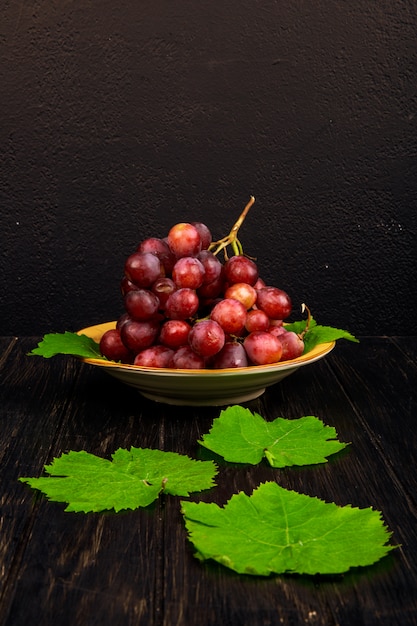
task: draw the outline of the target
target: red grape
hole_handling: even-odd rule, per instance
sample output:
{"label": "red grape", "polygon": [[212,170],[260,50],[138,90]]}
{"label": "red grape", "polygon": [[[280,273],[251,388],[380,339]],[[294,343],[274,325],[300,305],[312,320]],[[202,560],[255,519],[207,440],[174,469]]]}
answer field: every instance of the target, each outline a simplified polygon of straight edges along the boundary
{"label": "red grape", "polygon": [[207,284],[203,284],[197,291],[198,296],[203,300],[214,299],[220,296],[223,290],[224,286],[224,279],[221,273],[218,278]]}
{"label": "red grape", "polygon": [[126,310],[133,319],[140,321],[145,321],[154,317],[158,310],[160,305],[159,298],[152,292],[146,289],[136,289],[138,290],[129,291],[124,298],[124,303]]}
{"label": "red grape", "polygon": [[279,334],[279,339],[282,345],[282,353],[281,360],[289,360],[294,359],[302,355],[304,350],[304,343],[302,339],[294,332],[290,331],[284,331],[280,336]]}
{"label": "red grape", "polygon": [[170,249],[167,242],[160,238],[149,237],[151,238],[143,240],[137,248],[137,252],[144,253],[151,253],[155,255],[159,258],[163,265],[167,274],[171,273],[173,265],[175,264],[176,258]]}
{"label": "red grape", "polygon": [[204,268],[205,272],[203,283],[204,284],[210,283],[219,278],[223,270],[223,266],[217,257],[211,252],[205,249],[204,249],[196,256],[202,264]]}
{"label": "red grape", "polygon": [[195,256],[202,250],[202,243],[200,235],[196,227],[189,223],[178,223],[171,228],[167,237],[167,241],[170,249],[175,255],[178,258],[186,256]]}
{"label": "red grape", "polygon": [[118,362],[127,363],[132,362],[132,354],[123,343],[118,329],[112,329],[105,332],[100,339],[99,347],[101,354],[110,360]]}
{"label": "red grape", "polygon": [[161,277],[156,280],[151,287],[151,291],[158,297],[160,304],[159,308],[163,310],[167,301],[169,297],[177,288],[173,280],[167,277]]}
{"label": "red grape", "polygon": [[210,314],[210,318],[216,322],[221,326],[225,333],[232,335],[239,335],[244,330],[247,314],[246,308],[240,301],[229,298],[231,299],[222,299],[214,306]]}
{"label": "red grape", "polygon": [[259,274],[257,266],[252,260],[244,256],[234,256],[227,260],[224,266],[224,272],[226,280],[231,284],[236,283],[247,283],[252,286],[256,283]]}
{"label": "red grape", "polygon": [[245,339],[243,345],[250,361],[255,365],[261,365],[275,363],[281,359],[282,353],[282,346],[280,340],[269,332],[260,331],[256,331],[249,334]]}
{"label": "red grape", "polygon": [[173,356],[171,366],[176,369],[205,369],[205,359],[201,356],[197,354],[192,350],[190,346],[182,346],[176,350]]}
{"label": "red grape", "polygon": [[245,327],[248,332],[261,331],[268,331],[270,328],[270,321],[267,315],[262,310],[258,309],[252,309],[254,310],[248,311],[245,324]]}
{"label": "red grape", "polygon": [[177,348],[188,343],[188,336],[192,326],[183,320],[166,320],[162,325],[160,331],[159,338],[159,342],[171,348]]}
{"label": "red grape", "polygon": [[276,287],[269,286],[258,290],[256,304],[258,308],[262,310],[272,319],[277,319],[284,320],[290,315],[292,308],[291,300],[286,292]]}
{"label": "red grape", "polygon": [[129,280],[126,275],[124,276],[123,276],[121,280],[120,287],[122,295],[123,296],[130,291],[139,289],[139,287]]}
{"label": "red grape", "polygon": [[204,266],[197,258],[185,256],[180,258],[175,264],[172,271],[172,278],[175,284],[179,288],[184,288],[196,289],[203,284],[205,273]]}
{"label": "red grape", "polygon": [[174,354],[174,350],[162,345],[154,345],[139,352],[136,356],[133,363],[135,365],[147,367],[162,368],[170,368]]}
{"label": "red grape", "polygon": [[247,310],[251,309],[255,303],[257,298],[257,293],[255,289],[250,285],[246,283],[235,283],[228,287],[225,292],[224,295],[225,298],[231,298],[239,301],[244,305]]}
{"label": "red grape", "polygon": [[195,290],[187,288],[181,288],[170,295],[165,305],[165,314],[168,319],[180,319],[185,320],[193,317],[197,313],[199,305],[199,300]]}
{"label": "red grape", "polygon": [[202,245],[202,249],[204,250],[208,248],[212,241],[212,237],[211,232],[207,226],[203,223],[199,222],[192,222],[191,224],[196,228],[200,235]]}
{"label": "red grape", "polygon": [[211,366],[216,369],[244,367],[248,366],[248,360],[246,352],[242,344],[235,342],[226,342],[220,353],[216,354],[211,362]]}
{"label": "red grape", "polygon": [[151,286],[155,281],[158,278],[164,274],[164,268],[157,256],[151,253],[140,253],[136,252],[129,256],[125,264],[125,275],[130,281],[139,287],[145,288]]}
{"label": "red grape", "polygon": [[188,337],[189,344],[192,350],[203,357],[208,357],[212,356],[220,351],[224,345],[225,341],[225,334],[221,326],[216,321],[210,320],[205,320],[196,323],[191,330]]}
{"label": "red grape", "polygon": [[120,332],[123,343],[129,350],[135,354],[152,345],[155,341],[157,337],[159,329],[159,322],[151,320],[143,322],[133,321],[126,322],[122,327]]}

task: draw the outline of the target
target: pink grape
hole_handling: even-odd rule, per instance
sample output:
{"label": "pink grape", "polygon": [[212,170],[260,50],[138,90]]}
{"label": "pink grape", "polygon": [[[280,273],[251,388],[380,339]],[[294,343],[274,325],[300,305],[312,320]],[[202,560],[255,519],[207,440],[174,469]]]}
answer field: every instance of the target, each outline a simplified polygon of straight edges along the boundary
{"label": "pink grape", "polygon": [[101,354],[110,360],[125,363],[130,363],[132,360],[132,354],[126,347],[121,340],[120,331],[117,329],[112,329],[105,332],[100,339],[99,347]]}
{"label": "pink grape", "polygon": [[138,290],[129,291],[124,298],[124,303],[126,310],[133,319],[140,321],[145,321],[153,318],[158,311],[160,304],[159,298],[152,292],[146,289],[136,289]]}
{"label": "pink grape", "polygon": [[230,298],[235,299],[239,301],[244,305],[247,310],[251,309],[255,303],[257,298],[257,293],[255,289],[250,285],[246,283],[235,283],[228,287],[225,292],[224,295],[225,298]]}
{"label": "pink grape", "polygon": [[201,356],[197,354],[192,350],[190,346],[182,346],[176,350],[173,356],[172,360],[171,367],[177,369],[205,369],[205,359]]}
{"label": "pink grape", "polygon": [[221,326],[216,321],[210,320],[204,320],[195,324],[189,333],[188,340],[191,349],[202,357],[208,357],[212,356],[220,351],[224,345],[225,341],[225,334]]}
{"label": "pink grape", "polygon": [[165,304],[165,314],[168,319],[180,319],[185,320],[194,317],[198,310],[199,304],[199,299],[196,293],[196,291],[188,288],[181,288],[171,294]]}
{"label": "pink grape", "polygon": [[183,345],[188,345],[188,337],[192,327],[184,320],[166,320],[162,325],[160,331],[159,338],[159,342],[171,348],[177,348]]}
{"label": "pink grape", "polygon": [[174,350],[162,345],[154,345],[138,353],[135,358],[133,364],[140,366],[158,368],[170,368],[174,354]]}
{"label": "pink grape", "polygon": [[244,256],[234,256],[227,260],[224,266],[224,272],[226,280],[231,284],[238,283],[246,283],[253,286],[257,281],[259,274],[257,266],[254,261]]}
{"label": "pink grape", "polygon": [[243,345],[250,361],[255,365],[261,365],[275,363],[281,359],[283,349],[280,340],[269,332],[260,331],[256,331],[249,334],[244,340]]}
{"label": "pink grape", "polygon": [[159,323],[152,320],[143,322],[133,321],[126,322],[122,327],[120,332],[123,343],[129,350],[135,354],[152,345],[156,340],[159,330]]}
{"label": "pink grape", "polygon": [[240,335],[245,326],[247,314],[246,308],[240,301],[229,298],[231,299],[222,299],[214,306],[210,314],[210,319],[218,323],[226,334],[235,335]]}
{"label": "pink grape", "polygon": [[280,335],[279,339],[282,345],[282,353],[281,360],[289,360],[297,358],[303,354],[304,348],[304,342],[295,332],[291,331],[286,331]]}
{"label": "pink grape", "polygon": [[257,307],[264,311],[271,319],[277,319],[284,320],[290,315],[292,308],[291,300],[286,292],[276,287],[269,286],[258,290],[256,303]]}
{"label": "pink grape", "polygon": [[204,266],[197,258],[185,256],[180,258],[175,264],[172,271],[172,278],[175,284],[179,288],[185,288],[196,289],[202,285],[204,280],[205,274]]}
{"label": "pink grape", "polygon": [[216,354],[211,362],[211,366],[215,369],[246,367],[248,366],[248,360],[246,352],[242,344],[235,342],[226,342],[220,353]]}
{"label": "pink grape", "polygon": [[158,278],[164,274],[164,268],[158,257],[151,253],[140,253],[136,252],[129,256],[125,264],[125,275],[130,281],[139,287],[146,288],[151,286],[155,281]]}
{"label": "pink grape", "polygon": [[196,227],[189,223],[178,223],[171,228],[167,237],[167,241],[170,249],[178,259],[185,256],[195,256],[202,250],[202,243],[200,235]]}

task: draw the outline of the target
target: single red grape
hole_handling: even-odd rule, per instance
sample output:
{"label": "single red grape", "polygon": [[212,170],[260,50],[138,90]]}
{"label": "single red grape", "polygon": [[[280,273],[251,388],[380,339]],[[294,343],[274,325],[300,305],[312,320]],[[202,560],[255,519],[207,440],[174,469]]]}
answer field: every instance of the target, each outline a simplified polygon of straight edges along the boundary
{"label": "single red grape", "polygon": [[111,361],[126,363],[130,363],[132,360],[132,354],[123,343],[118,329],[112,329],[105,332],[102,336],[99,343],[99,347],[101,354]]}
{"label": "single red grape", "polygon": [[153,318],[158,311],[160,304],[159,298],[153,293],[147,289],[136,289],[138,290],[129,291],[124,298],[124,303],[126,310],[133,319],[140,321],[145,321]]}
{"label": "single red grape", "polygon": [[192,350],[190,346],[182,346],[177,349],[174,354],[172,360],[171,367],[177,369],[204,369],[206,365],[205,364],[205,359],[201,356],[197,354]]}
{"label": "single red grape", "polygon": [[259,274],[257,266],[254,261],[245,256],[237,255],[239,256],[234,256],[227,260],[224,266],[224,272],[226,280],[231,284],[238,283],[247,283],[253,286],[257,281]]}
{"label": "single red grape", "polygon": [[212,237],[211,232],[207,226],[203,223],[199,222],[192,222],[191,224],[196,228],[200,235],[202,245],[202,249],[205,250],[208,248],[212,241]]}
{"label": "single red grape", "polygon": [[188,339],[189,344],[193,351],[205,358],[212,356],[220,351],[224,345],[225,341],[225,334],[221,326],[216,321],[210,320],[205,320],[196,323],[192,328],[189,334]]}
{"label": "single red grape", "polygon": [[156,280],[151,287],[151,291],[158,297],[160,304],[159,309],[164,310],[166,302],[170,296],[177,288],[174,282],[171,278],[165,277],[161,277]]}
{"label": "single red grape", "polygon": [[214,369],[219,369],[243,367],[248,367],[248,360],[246,352],[242,344],[235,342],[226,342],[224,346],[220,352],[214,356],[210,366]]}
{"label": "single red grape", "polygon": [[159,323],[154,320],[141,322],[137,321],[130,321],[125,323],[122,327],[120,332],[123,343],[129,350],[135,354],[152,345],[156,340],[159,330]]}
{"label": "single red grape", "polygon": [[204,266],[197,258],[185,256],[180,258],[175,264],[172,271],[172,279],[177,287],[178,288],[185,288],[196,289],[203,284],[205,273]]}
{"label": "single red grape", "polygon": [[203,265],[205,272],[203,284],[208,284],[219,278],[223,270],[223,265],[215,255],[210,251],[204,249],[196,256]]}
{"label": "single red grape", "polygon": [[188,345],[188,336],[192,327],[184,320],[166,320],[161,327],[159,337],[159,342],[171,348],[177,348],[183,345]]}
{"label": "single red grape", "polygon": [[257,291],[250,285],[246,283],[234,283],[225,290],[224,297],[227,298],[231,298],[240,301],[244,305],[247,310],[251,309],[255,303],[257,298]]}
{"label": "single red grape", "polygon": [[267,315],[262,310],[258,309],[252,309],[254,310],[248,311],[245,324],[245,327],[248,332],[261,331],[268,331],[270,327],[270,321]]}
{"label": "single red grape", "polygon": [[255,365],[261,365],[275,363],[281,360],[282,353],[282,346],[280,340],[269,332],[256,331],[249,334],[245,339],[243,345],[250,361]]}
{"label": "single red grape", "polygon": [[170,249],[178,259],[185,256],[195,256],[202,250],[202,243],[200,235],[196,227],[189,223],[178,223],[171,228],[167,237],[167,241]]}
{"label": "single red grape", "polygon": [[170,274],[174,265],[176,260],[175,256],[170,249],[167,242],[160,238],[151,237],[142,241],[137,248],[137,252],[144,253],[151,253],[155,255],[159,258],[163,265],[167,274]]}
{"label": "single red grape", "polygon": [[229,298],[231,299],[222,299],[214,306],[210,314],[210,319],[218,323],[222,328],[225,333],[232,335],[239,335],[244,330],[247,314],[246,308],[240,301]]}
{"label": "single red grape", "polygon": [[285,331],[278,337],[282,345],[282,352],[281,361],[288,360],[297,358],[303,354],[304,350],[304,342],[295,332],[291,331]]}
{"label": "single red grape", "polygon": [[143,350],[136,355],[133,364],[138,366],[158,368],[170,368],[174,354],[174,350],[162,345],[154,345]]}
{"label": "single red grape", "polygon": [[257,307],[265,312],[269,318],[284,320],[290,315],[292,308],[292,304],[289,295],[284,291],[276,287],[268,286],[257,291],[257,299],[256,303]]}
{"label": "single red grape", "polygon": [[158,278],[164,274],[164,268],[157,256],[151,253],[140,253],[136,252],[129,256],[125,264],[125,275],[130,281],[139,287],[146,288],[151,286],[155,281]]}
{"label": "single red grape", "polygon": [[185,320],[193,317],[197,313],[199,305],[199,300],[195,290],[187,288],[181,288],[171,294],[165,304],[165,314],[168,319],[180,319]]}

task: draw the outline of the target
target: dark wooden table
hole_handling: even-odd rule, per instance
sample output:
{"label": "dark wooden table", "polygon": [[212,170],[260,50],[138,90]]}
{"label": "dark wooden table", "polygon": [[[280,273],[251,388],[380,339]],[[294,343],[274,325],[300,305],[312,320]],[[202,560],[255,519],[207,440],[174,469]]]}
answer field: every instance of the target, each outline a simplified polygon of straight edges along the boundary
{"label": "dark wooden table", "polygon": [[417,340],[405,338],[362,338],[359,345],[341,341],[327,358],[300,370],[247,405],[270,420],[279,416],[294,418],[313,414],[337,429],[339,439],[352,445],[320,466],[273,470],[263,463],[256,467],[221,465],[217,488],[198,498],[223,504],[239,489],[249,493],[261,482],[275,479],[281,486],[341,504],[379,509],[393,534],[391,542],[401,546],[373,566],[355,569],[338,576],[274,576],[269,578],[241,576],[215,563],[200,563],[193,555],[193,547],[188,541],[179,507],[179,497],[163,496],[149,508],[115,514],[79,514],[64,512],[64,505],[50,502],[19,481],[18,476],[41,476],[44,465],[63,452],[82,449],[107,458],[119,447],[154,447],[198,457],[202,452],[196,441],[209,430],[213,419],[219,415],[220,408],[173,407],[152,402],[98,370],[69,357],[56,357],[50,360],[26,356],[27,351],[37,344],[38,338],[1,338],[0,543],[0,624],[10,626],[37,625],[182,626],[256,626],[277,625],[404,626],[417,624],[417,434]]}

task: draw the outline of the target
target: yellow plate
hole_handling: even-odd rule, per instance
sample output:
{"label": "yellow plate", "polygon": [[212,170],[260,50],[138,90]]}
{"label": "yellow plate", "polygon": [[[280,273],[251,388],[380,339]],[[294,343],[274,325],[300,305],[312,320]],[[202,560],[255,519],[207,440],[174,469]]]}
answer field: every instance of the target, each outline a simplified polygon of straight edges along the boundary
{"label": "yellow plate", "polygon": [[[240,403],[254,399],[262,395],[267,387],[280,381],[303,366],[310,364],[326,356],[335,346],[335,341],[320,344],[308,353],[295,359],[268,365],[252,366],[242,368],[193,370],[185,369],[152,368],[123,364],[91,358],[81,359],[86,363],[103,368],[105,372],[126,384],[135,388],[144,396],[154,401],[177,405],[211,406],[220,406]],[[117,322],[113,321],[81,329],[78,334],[86,335],[98,342],[106,331],[115,327]]]}

